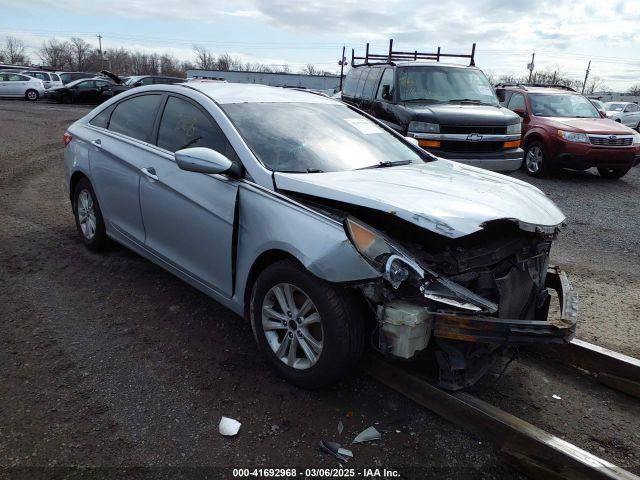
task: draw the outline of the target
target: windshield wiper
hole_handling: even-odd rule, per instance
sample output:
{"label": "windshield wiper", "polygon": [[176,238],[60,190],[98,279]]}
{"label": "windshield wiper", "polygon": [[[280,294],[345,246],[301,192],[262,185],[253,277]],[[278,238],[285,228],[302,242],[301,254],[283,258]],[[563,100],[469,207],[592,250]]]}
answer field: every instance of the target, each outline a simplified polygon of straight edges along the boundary
{"label": "windshield wiper", "polygon": [[423,102],[437,103],[441,103],[441,101],[436,99],[430,98],[417,98],[413,99],[408,99],[403,101],[408,102],[414,102],[418,101]]}
{"label": "windshield wiper", "polygon": [[276,170],[276,172],[281,173],[301,173],[299,174],[306,173],[324,173],[324,170],[312,168],[308,168],[305,170]]}
{"label": "windshield wiper", "polygon": [[484,102],[480,100],[476,99],[462,98],[464,99],[454,99],[448,100],[447,104],[448,103],[472,103],[476,104],[485,105],[495,106],[495,104]]}
{"label": "windshield wiper", "polygon": [[403,160],[399,161],[382,161],[377,164],[365,167],[359,168],[356,170],[368,169],[379,168],[383,168],[401,165],[405,165],[410,164],[413,162],[410,160]]}

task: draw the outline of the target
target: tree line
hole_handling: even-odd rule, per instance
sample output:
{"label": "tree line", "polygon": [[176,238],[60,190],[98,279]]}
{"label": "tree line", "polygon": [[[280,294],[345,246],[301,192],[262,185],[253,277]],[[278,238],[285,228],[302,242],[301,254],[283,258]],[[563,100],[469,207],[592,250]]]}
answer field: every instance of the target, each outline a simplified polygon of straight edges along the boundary
{"label": "tree line", "polygon": [[[189,69],[217,70],[226,71],[231,70],[276,73],[291,73],[291,67],[287,65],[271,65],[258,62],[245,62],[239,57],[227,53],[215,54],[204,47],[194,45],[194,61],[183,61],[168,53],[147,53],[120,47],[103,51],[101,56],[100,50],[80,37],[72,37],[68,40],[51,39],[44,41],[42,45],[36,52],[36,58],[32,58],[27,54],[25,44],[17,37],[7,36],[0,46],[0,63],[23,65],[35,63],[60,71],[79,71],[96,72],[105,69],[117,74],[136,75],[162,75],[183,77]],[[301,70],[302,74],[327,74],[310,63]]]}

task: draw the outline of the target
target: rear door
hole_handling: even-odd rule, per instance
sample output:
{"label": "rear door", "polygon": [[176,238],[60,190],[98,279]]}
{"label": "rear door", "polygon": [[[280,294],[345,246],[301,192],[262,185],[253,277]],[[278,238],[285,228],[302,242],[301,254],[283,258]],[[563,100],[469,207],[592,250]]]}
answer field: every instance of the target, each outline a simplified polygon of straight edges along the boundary
{"label": "rear door", "polygon": [[97,87],[95,81],[91,80],[86,80],[78,83],[74,88],[74,94],[76,101],[83,103],[92,103],[94,98],[96,97]]}
{"label": "rear door", "polygon": [[108,231],[114,235],[143,245],[146,238],[140,209],[139,188],[143,168],[149,165],[157,154],[152,142],[154,124],[163,97],[162,93],[150,93],[130,97],[104,110],[90,121],[89,143],[91,143],[89,157],[93,184],[100,202]]}
{"label": "rear door", "polygon": [[188,147],[205,147],[218,151],[234,162],[240,162],[224,133],[210,115],[196,102],[188,98],[172,94],[167,99],[158,128],[157,137],[158,154],[145,166],[151,174],[143,177],[140,183],[140,201],[146,234],[146,247],[209,287],[230,298],[232,294],[232,252],[233,226],[238,188],[238,180],[224,175],[211,175],[181,170],[175,162],[174,152]]}
{"label": "rear door", "polygon": [[172,94],[166,100],[157,132],[158,153],[145,166],[148,174],[140,180],[140,202],[146,233],[146,246],[155,253],[206,285],[227,297],[232,296],[232,242],[236,201],[239,181],[225,175],[211,175],[181,170],[175,162],[174,151],[191,147],[206,147],[220,152],[233,161],[240,163],[225,135],[210,115],[196,102],[185,97]]}
{"label": "rear door", "polygon": [[24,75],[16,74],[8,74],[7,77],[8,79],[6,91],[6,95],[13,96],[17,96],[21,97],[25,94],[27,87],[27,83],[30,78]]}

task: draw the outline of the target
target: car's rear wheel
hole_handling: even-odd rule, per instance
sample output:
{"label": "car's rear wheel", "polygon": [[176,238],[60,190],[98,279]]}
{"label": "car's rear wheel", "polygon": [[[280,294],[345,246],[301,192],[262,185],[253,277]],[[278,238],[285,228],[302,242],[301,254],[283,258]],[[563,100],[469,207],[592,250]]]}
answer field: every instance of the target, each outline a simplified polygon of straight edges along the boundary
{"label": "car's rear wheel", "polygon": [[547,174],[550,170],[548,156],[542,142],[537,141],[533,141],[525,148],[523,167],[524,165],[525,170],[530,176],[539,177]]}
{"label": "car's rear wheel", "polygon": [[73,201],[73,209],[75,217],[77,230],[83,242],[89,249],[97,251],[103,249],[106,245],[108,240],[102,215],[99,204],[91,184],[87,178],[82,178],[78,183],[74,191]]}
{"label": "car's rear wheel", "polygon": [[618,179],[624,176],[631,169],[627,167],[623,168],[603,167],[597,167],[598,172],[603,178],[610,179]]}
{"label": "car's rear wheel", "polygon": [[364,344],[364,325],[359,307],[353,296],[346,290],[315,277],[294,260],[283,260],[269,266],[260,274],[253,287],[249,309],[251,324],[259,347],[277,373],[290,382],[304,388],[319,388],[335,382],[350,372],[361,357]]}
{"label": "car's rear wheel", "polygon": [[32,89],[30,89],[25,92],[25,98],[28,100],[33,101],[37,101],[39,98],[39,94],[36,90]]}

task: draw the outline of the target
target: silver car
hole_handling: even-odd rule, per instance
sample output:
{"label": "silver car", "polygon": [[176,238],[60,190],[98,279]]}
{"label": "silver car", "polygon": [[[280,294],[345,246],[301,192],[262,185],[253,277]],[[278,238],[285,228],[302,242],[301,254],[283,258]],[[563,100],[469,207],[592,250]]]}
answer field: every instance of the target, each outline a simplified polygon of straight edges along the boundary
{"label": "silver car", "polygon": [[21,73],[30,77],[39,79],[43,82],[45,89],[58,88],[64,86],[60,78],[56,73],[37,70],[29,70],[21,72]]}
{"label": "silver car", "polygon": [[[89,249],[102,250],[109,238],[148,258],[251,322],[257,344],[279,375],[302,387],[318,387],[337,381],[356,365],[366,345],[391,359],[436,358],[441,386],[454,389],[467,387],[483,375],[497,356],[517,344],[565,342],[575,335],[576,298],[564,272],[548,265],[551,244],[566,217],[538,188],[506,176],[436,158],[365,113],[327,97],[289,89],[217,82],[193,82],[176,85],[154,85],[133,89],[106,102],[69,127],[65,135],[65,178],[80,238]],[[558,317],[548,318],[551,288],[557,291],[560,305]]]}
{"label": "silver car", "polygon": [[640,132],[640,107],[638,104],[629,102],[606,102],[604,105],[607,117],[623,124]]}
{"label": "silver car", "polygon": [[20,73],[2,72],[0,75],[0,97],[13,97],[24,98],[33,101],[37,100],[44,95],[45,89],[43,82],[40,80]]}

